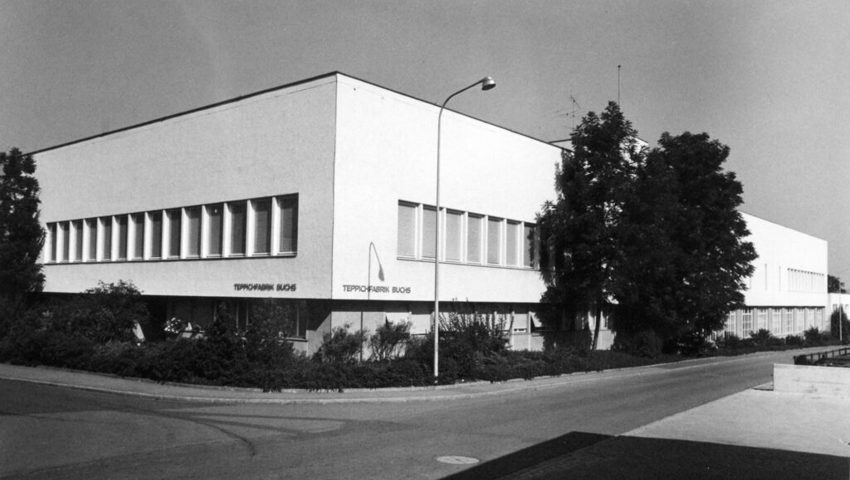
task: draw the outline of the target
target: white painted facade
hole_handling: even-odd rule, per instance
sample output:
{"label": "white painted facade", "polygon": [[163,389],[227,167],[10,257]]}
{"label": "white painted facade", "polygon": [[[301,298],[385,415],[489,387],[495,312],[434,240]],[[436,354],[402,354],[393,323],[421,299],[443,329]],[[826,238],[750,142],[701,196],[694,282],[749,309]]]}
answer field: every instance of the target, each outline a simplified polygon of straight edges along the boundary
{"label": "white painted facade", "polygon": [[[347,324],[372,330],[386,319],[412,321],[416,333],[427,331],[433,298],[434,264],[421,250],[427,244],[422,230],[429,228],[423,211],[434,204],[437,106],[337,73],[36,153],[43,204],[41,219],[48,227],[48,246],[44,254],[47,292],[80,292],[101,282],[131,281],[146,294],[172,298],[169,315],[208,316],[213,309],[208,305],[181,308],[179,299],[272,298],[329,302],[327,315],[311,319],[302,338],[312,346],[329,327]],[[460,309],[511,317],[517,348],[531,348],[529,306],[538,301],[544,288],[536,269],[521,265],[524,227],[532,228],[537,210],[550,195],[561,148],[448,110],[443,115],[441,204],[459,222],[462,248],[467,250],[466,221],[468,215],[501,232],[497,265],[488,265],[486,235],[480,239],[482,265],[467,262],[465,257],[445,264],[441,270],[441,299],[463,303]],[[228,220],[225,212],[223,255],[207,256],[207,206],[252,199],[298,195],[297,252],[290,255],[228,256]],[[151,258],[151,213],[182,208],[182,245],[179,259]],[[399,204],[417,205],[417,253],[412,257],[397,254]],[[187,254],[187,224],[190,207],[202,205],[202,243],[198,254]],[[130,223],[127,242],[132,244],[135,229],[146,232],[140,258],[132,259],[132,247],[119,247],[118,221]],[[294,285],[288,290],[237,289],[237,285]],[[102,223],[89,234],[86,219],[113,221],[105,234]],[[93,238],[98,245],[92,259],[86,254]],[[252,222],[249,214],[247,244],[252,244]],[[135,227],[133,213],[144,219],[144,227]],[[168,243],[169,230],[163,226],[163,244]],[[384,279],[378,278],[379,261]]]}
{"label": "white painted facade", "polygon": [[[103,282],[132,281],[143,293],[163,299],[168,317],[180,316],[202,324],[209,321],[215,301],[235,301],[243,311],[249,299],[276,298],[296,306],[300,316],[295,341],[302,350],[313,351],[330,328],[347,324],[372,331],[387,319],[412,321],[415,334],[429,329],[434,283],[434,264],[428,238],[435,196],[436,129],[439,107],[339,73],[334,73],[34,153],[42,190],[42,219],[49,233],[43,258],[47,292],[77,293]],[[563,150],[559,147],[447,110],[442,123],[441,198],[445,262],[441,267],[441,298],[448,311],[473,311],[504,320],[515,349],[538,349],[542,342],[533,325],[533,309],[545,289],[526,241],[542,203],[554,197],[554,174]],[[759,255],[747,305],[818,308],[826,307],[826,242],[753,217],[746,216]],[[823,277],[823,290],[801,290],[800,274],[788,272],[814,273]],[[179,216],[180,245],[170,249],[169,210]],[[297,247],[284,248],[284,224],[296,230]],[[294,223],[288,223],[284,204],[291,199],[297,203]],[[244,252],[238,251],[235,232],[244,227]],[[247,208],[244,223],[237,222],[239,204]],[[259,245],[256,236],[271,238]]]}

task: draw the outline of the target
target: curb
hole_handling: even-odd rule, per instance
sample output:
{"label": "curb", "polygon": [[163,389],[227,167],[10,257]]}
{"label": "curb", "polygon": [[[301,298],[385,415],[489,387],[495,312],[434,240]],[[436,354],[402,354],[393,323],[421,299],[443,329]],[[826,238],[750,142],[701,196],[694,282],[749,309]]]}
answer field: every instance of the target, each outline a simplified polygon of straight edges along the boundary
{"label": "curb", "polygon": [[[708,357],[648,365],[586,372],[577,372],[556,376],[541,376],[529,380],[515,379],[497,383],[482,381],[445,385],[417,387],[396,387],[384,389],[346,389],[344,393],[332,392],[323,392],[328,395],[340,395],[335,398],[322,398],[318,396],[324,394],[302,390],[286,390],[270,393],[253,388],[187,384],[171,382],[159,383],[149,379],[125,377],[109,374],[41,366],[37,367],[13,366],[17,368],[42,369],[57,372],[67,372],[111,379],[145,385],[212,391],[230,392],[237,395],[211,396],[173,393],[153,393],[124,388],[107,387],[8,375],[0,371],[0,378],[9,380],[95,392],[133,396],[151,399],[214,403],[269,404],[289,405],[300,404],[387,403],[400,403],[418,401],[462,400],[527,391],[544,390],[609,378],[616,378],[628,375],[636,376],[662,373],[674,370],[687,370],[729,362],[745,360],[752,356],[770,355],[776,352],[756,352],[749,354],[727,357]],[[464,389],[494,385],[487,391],[442,393],[450,389]],[[407,395],[391,395],[381,396],[382,393],[407,392]],[[356,396],[367,392],[378,396]],[[293,395],[311,395],[305,398],[297,398]]]}

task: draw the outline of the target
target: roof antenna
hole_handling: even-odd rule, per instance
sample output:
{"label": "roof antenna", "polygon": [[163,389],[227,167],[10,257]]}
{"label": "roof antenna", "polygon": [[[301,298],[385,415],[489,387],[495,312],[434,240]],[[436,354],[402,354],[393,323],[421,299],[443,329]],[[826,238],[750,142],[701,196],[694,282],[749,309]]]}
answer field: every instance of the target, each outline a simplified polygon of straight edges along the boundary
{"label": "roof antenna", "polygon": [[618,72],[618,81],[617,85],[618,89],[617,102],[618,106],[621,106],[620,101],[620,75],[621,65],[617,65]]}

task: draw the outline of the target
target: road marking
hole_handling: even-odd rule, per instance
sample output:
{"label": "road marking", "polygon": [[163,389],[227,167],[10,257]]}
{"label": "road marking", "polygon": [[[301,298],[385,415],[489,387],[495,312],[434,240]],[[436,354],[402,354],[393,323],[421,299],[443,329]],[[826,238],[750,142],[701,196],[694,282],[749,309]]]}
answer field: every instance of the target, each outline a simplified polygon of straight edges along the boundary
{"label": "road marking", "polygon": [[479,462],[477,458],[462,456],[441,456],[436,458],[437,461],[443,463],[457,465],[466,465],[475,464]]}

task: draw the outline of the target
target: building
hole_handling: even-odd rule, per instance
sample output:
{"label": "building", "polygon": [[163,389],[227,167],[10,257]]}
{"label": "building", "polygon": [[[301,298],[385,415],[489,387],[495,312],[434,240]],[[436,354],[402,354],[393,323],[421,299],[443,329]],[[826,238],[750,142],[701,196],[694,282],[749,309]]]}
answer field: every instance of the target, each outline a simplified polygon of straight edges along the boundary
{"label": "building", "polygon": [[[270,299],[292,314],[287,333],[299,350],[313,353],[330,328],[347,325],[372,331],[385,321],[411,321],[414,334],[430,330],[434,285],[435,162],[438,106],[335,72],[35,152],[42,190],[42,219],[48,233],[43,258],[47,292],[76,293],[103,282],[131,281],[153,300],[159,317],[176,317],[202,325],[211,323],[217,303],[228,303],[242,326],[251,319],[251,310]],[[535,216],[544,202],[554,196],[553,181],[562,148],[447,109],[442,124],[441,214],[444,262],[441,266],[441,310],[478,313],[505,325],[514,349],[539,349],[543,343],[533,309],[544,289],[535,256]],[[823,319],[826,302],[826,242],[747,216],[760,255],[747,300],[753,308],[733,315],[730,327],[745,332],[777,314],[792,309],[803,325]]]}

